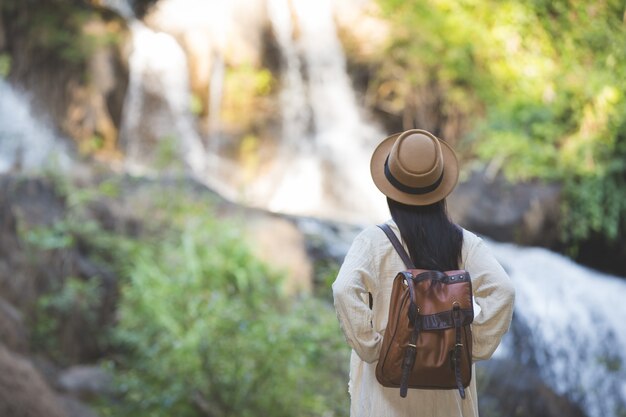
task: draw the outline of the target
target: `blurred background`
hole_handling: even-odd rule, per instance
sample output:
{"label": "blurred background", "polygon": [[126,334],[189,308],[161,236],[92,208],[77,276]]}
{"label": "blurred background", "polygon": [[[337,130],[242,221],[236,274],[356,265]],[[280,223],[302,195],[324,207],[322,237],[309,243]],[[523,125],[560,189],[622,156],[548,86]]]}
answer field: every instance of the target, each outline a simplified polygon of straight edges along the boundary
{"label": "blurred background", "polygon": [[336,320],[329,288],[354,236],[365,226],[388,218],[385,201],[369,179],[369,158],[374,147],[387,135],[414,127],[427,129],[454,145],[462,164],[461,182],[447,203],[451,215],[457,223],[484,236],[516,285],[517,301],[512,327],[492,360],[478,365],[480,410],[483,417],[524,416],[626,417],[626,51],[625,5],[622,0],[314,0],[0,0],[0,417],[207,416],[348,416],[348,350]]}

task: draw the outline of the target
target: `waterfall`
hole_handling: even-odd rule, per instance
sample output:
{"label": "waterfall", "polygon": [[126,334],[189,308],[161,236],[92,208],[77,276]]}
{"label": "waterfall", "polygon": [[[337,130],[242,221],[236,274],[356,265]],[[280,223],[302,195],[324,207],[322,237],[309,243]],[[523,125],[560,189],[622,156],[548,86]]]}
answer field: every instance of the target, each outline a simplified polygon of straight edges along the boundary
{"label": "waterfall", "polygon": [[[107,0],[109,7],[115,8],[129,20],[133,38],[133,51],[130,57],[130,79],[120,134],[120,142],[125,150],[128,167],[154,168],[161,147],[180,150],[180,157],[197,177],[222,193],[254,205],[280,212],[338,218],[352,222],[379,221],[388,216],[384,197],[373,187],[369,171],[369,158],[374,147],[385,135],[363,116],[346,70],[346,61],[335,27],[332,2],[328,0],[312,2],[304,0],[264,0],[282,58],[280,105],[282,121],[277,151],[270,164],[251,179],[241,174],[241,170],[219,155],[221,137],[220,114],[230,32],[234,24],[234,3],[205,3],[195,0],[167,0],[159,3],[159,24],[175,31],[201,50],[196,34],[207,33],[206,53],[210,55],[208,114],[209,144],[205,150],[189,110],[190,98],[187,61],[183,51],[172,35],[152,30],[133,17],[125,0]],[[191,31],[190,37],[183,33],[181,27]]]}
{"label": "waterfall", "polygon": [[275,34],[282,53],[284,66],[282,80],[283,84],[280,96],[280,100],[282,115],[282,139],[284,148],[297,149],[302,149],[309,141],[307,137],[311,117],[302,69],[303,64],[293,39],[294,31],[292,13],[289,0],[268,0],[268,6],[269,14]]}
{"label": "waterfall", "polygon": [[232,183],[236,173],[225,159],[220,157],[220,153],[226,146],[222,129],[222,109],[226,79],[228,68],[227,59],[237,52],[231,43],[234,26],[236,22],[235,12],[243,3],[246,11],[250,11],[250,4],[257,3],[262,0],[239,0],[219,1],[189,0],[160,0],[156,5],[149,20],[163,31],[173,34],[184,46],[192,61],[196,82],[207,86],[206,102],[200,104],[208,110],[205,120],[199,121],[206,126],[206,140],[205,171],[195,171],[198,179],[210,183],[213,187]]}
{"label": "waterfall", "polygon": [[176,152],[180,151],[180,156],[187,166],[195,173],[202,173],[205,167],[206,153],[190,110],[191,99],[186,55],[176,40],[169,34],[153,31],[134,18],[130,24],[133,42],[133,50],[129,59],[129,85],[124,107],[124,114],[120,131],[120,141],[126,148],[127,162],[130,168],[142,168],[158,164],[159,152],[167,154],[168,148]]}
{"label": "waterfall", "polygon": [[263,192],[270,195],[266,204],[271,210],[301,214],[312,214],[358,221],[380,220],[387,215],[384,199],[375,189],[370,179],[369,158],[375,144],[385,136],[362,116],[346,68],[345,57],[335,29],[332,2],[325,0],[312,2],[304,0],[270,0],[268,4],[269,16],[283,56],[283,71],[281,103],[283,121],[282,132],[282,154],[278,155],[273,174],[265,178]]}
{"label": "waterfall", "polygon": [[530,366],[535,366],[541,377],[559,393],[564,395],[580,405],[590,417],[605,417],[625,415],[626,409],[626,294],[626,281],[582,267],[562,256],[540,248],[522,248],[514,245],[489,243],[495,255],[510,275],[516,288],[516,304],[514,324],[518,323],[523,330],[508,334],[502,354]]}
{"label": "waterfall", "polygon": [[16,170],[38,170],[46,167],[66,169],[71,165],[68,150],[64,143],[52,133],[52,129],[45,125],[44,121],[35,117],[31,109],[28,97],[14,90],[4,79],[0,78],[0,173]]}

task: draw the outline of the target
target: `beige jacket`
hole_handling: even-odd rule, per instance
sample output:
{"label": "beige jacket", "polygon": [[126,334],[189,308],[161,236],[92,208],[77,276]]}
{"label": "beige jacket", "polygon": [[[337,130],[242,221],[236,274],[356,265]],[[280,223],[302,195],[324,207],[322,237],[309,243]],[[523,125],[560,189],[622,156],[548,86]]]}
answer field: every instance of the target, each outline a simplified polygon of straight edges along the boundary
{"label": "beige jacket", "polygon": [[[406,398],[400,398],[399,389],[382,387],[375,378],[375,370],[386,325],[393,279],[399,271],[406,269],[383,231],[372,225],[360,233],[355,239],[341,267],[333,287],[334,302],[340,324],[348,343],[352,348],[349,389],[351,400],[350,417],[469,417],[478,416],[475,371],[464,401],[456,390],[424,390],[410,389]],[[471,276],[475,302],[479,306],[472,326],[473,336],[473,361],[485,360],[491,357],[511,322],[514,299],[514,289],[509,277],[482,240],[471,232],[464,229],[461,268],[469,272]],[[368,309],[368,291],[373,294],[373,310]],[[400,233],[394,222],[388,221],[398,238]]]}

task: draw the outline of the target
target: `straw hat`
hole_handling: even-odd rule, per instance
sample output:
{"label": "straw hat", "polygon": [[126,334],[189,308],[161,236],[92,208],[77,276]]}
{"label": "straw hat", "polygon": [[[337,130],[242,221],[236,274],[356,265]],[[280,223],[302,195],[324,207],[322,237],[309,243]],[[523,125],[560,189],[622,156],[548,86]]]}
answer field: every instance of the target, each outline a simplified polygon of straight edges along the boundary
{"label": "straw hat", "polygon": [[450,194],[456,185],[458,178],[458,161],[452,148],[444,141],[439,139],[425,130],[415,129],[392,135],[382,141],[377,147],[372,155],[370,167],[373,180],[378,189],[386,196],[396,201],[409,205],[428,205],[440,201]]}

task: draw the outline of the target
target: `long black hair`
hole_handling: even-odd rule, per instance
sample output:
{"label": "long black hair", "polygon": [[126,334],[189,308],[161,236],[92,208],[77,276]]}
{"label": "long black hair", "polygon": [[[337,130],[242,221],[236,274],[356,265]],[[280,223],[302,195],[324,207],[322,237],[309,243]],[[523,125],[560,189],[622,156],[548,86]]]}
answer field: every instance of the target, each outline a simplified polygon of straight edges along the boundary
{"label": "long black hair", "polygon": [[410,257],[416,268],[442,271],[455,270],[459,268],[463,239],[462,230],[450,220],[447,213],[445,199],[431,205],[419,206],[405,205],[387,197],[388,205],[392,218],[399,228],[402,238],[407,245]]}

